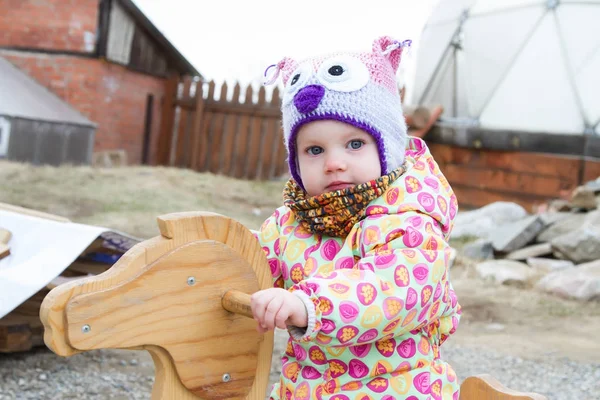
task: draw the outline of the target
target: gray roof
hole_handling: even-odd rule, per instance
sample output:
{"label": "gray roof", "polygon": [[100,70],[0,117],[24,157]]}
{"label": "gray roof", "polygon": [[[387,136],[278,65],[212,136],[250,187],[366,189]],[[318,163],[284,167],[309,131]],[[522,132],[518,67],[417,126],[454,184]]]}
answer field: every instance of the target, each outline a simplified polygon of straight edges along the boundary
{"label": "gray roof", "polygon": [[17,117],[28,119],[88,126],[97,126],[68,104],[4,58],[0,57],[0,116]]}

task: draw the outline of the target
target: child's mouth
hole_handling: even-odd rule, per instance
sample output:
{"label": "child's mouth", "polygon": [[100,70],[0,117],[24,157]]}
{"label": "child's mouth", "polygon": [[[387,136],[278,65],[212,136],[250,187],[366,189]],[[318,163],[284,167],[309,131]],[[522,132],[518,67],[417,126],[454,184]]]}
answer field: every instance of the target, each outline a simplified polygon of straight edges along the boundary
{"label": "child's mouth", "polygon": [[347,188],[353,186],[351,183],[345,182],[334,182],[330,184],[325,188],[329,191],[333,191],[342,190]]}

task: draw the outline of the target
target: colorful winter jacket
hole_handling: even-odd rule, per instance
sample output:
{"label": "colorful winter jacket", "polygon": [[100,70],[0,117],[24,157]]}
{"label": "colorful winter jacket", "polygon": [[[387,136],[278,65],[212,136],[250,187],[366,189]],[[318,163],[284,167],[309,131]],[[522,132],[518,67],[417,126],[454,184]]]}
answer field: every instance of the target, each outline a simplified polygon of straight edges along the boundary
{"label": "colorful winter jacket", "polygon": [[288,208],[280,207],[262,226],[257,236],[267,255],[275,286],[284,288],[308,298],[314,306],[314,317],[306,331],[297,335],[293,329],[284,355],[280,380],[272,388],[271,399],[326,400],[411,399],[458,399],[459,385],[453,369],[440,358],[440,345],[456,330],[460,315],[460,306],[449,279],[448,262],[451,250],[447,242],[457,211],[457,199],[422,139],[411,138],[406,155],[406,172],[391,185],[384,194],[370,203],[364,219],[357,223],[347,237],[341,238],[316,235],[305,231]]}

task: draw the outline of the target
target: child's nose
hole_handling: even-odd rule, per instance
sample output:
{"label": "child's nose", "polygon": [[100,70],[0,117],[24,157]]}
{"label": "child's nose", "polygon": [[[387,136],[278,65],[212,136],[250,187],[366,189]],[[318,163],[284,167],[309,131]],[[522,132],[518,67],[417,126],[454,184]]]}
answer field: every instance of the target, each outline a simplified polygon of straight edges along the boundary
{"label": "child's nose", "polygon": [[329,155],[326,160],[325,163],[325,171],[327,172],[344,171],[347,169],[347,164],[343,157],[342,157],[338,154],[332,153],[334,154]]}

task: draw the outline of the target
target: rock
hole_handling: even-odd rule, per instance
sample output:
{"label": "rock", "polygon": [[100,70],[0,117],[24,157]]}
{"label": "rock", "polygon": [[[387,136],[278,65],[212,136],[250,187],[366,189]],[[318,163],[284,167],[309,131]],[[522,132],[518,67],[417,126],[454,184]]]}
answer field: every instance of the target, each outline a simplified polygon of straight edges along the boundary
{"label": "rock", "polygon": [[138,365],[138,361],[135,359],[131,359],[130,361],[130,365],[134,366]]}
{"label": "rock", "polygon": [[456,249],[452,248],[451,247],[450,251],[448,263],[450,268],[453,266],[456,260],[458,253]]}
{"label": "rock", "polygon": [[509,224],[503,225],[494,230],[491,237],[492,245],[496,251],[505,253],[514,251],[521,248],[530,242],[546,227],[539,216],[532,216]]}
{"label": "rock", "polygon": [[573,215],[573,213],[567,212],[544,212],[546,213],[539,214],[539,216],[547,227],[548,227],[553,224],[561,221]]}
{"label": "rock", "polygon": [[570,203],[573,208],[580,208],[585,210],[589,210],[596,209],[597,207],[596,199],[594,191],[584,186],[580,186],[574,190]]}
{"label": "rock", "polygon": [[523,248],[512,252],[508,254],[505,258],[511,260],[515,260],[519,261],[521,260],[525,260],[532,257],[536,257],[551,254],[552,252],[552,247],[550,243],[542,243]]}
{"label": "rock", "polygon": [[585,184],[584,187],[594,192],[595,193],[600,193],[600,177],[595,180],[590,181]]}
{"label": "rock", "polygon": [[38,378],[41,381],[46,381],[47,379],[47,375],[44,373],[43,373],[39,375]]}
{"label": "rock", "polygon": [[486,331],[487,330],[492,331],[501,331],[505,330],[505,325],[498,323],[491,323],[485,326]]}
{"label": "rock", "polygon": [[564,297],[575,298],[581,300],[600,300],[600,260],[596,260],[570,269],[558,271],[548,274],[535,285],[537,289]]}
{"label": "rock", "polygon": [[569,202],[565,200],[561,199],[554,199],[556,200],[552,200],[549,204],[548,210],[551,212],[564,212],[569,211],[571,210],[571,206]]}
{"label": "rock", "polygon": [[594,226],[586,224],[574,231],[558,237],[551,241],[551,246],[568,259],[576,263],[582,263],[600,259],[600,225]]}
{"label": "rock", "polygon": [[572,214],[568,217],[563,219],[559,222],[555,223],[549,227],[545,229],[537,236],[536,241],[539,242],[549,242],[558,237],[575,230],[579,228],[584,222],[586,218],[586,214]]}
{"label": "rock", "polygon": [[458,213],[452,235],[456,239],[463,237],[487,238],[491,232],[500,225],[519,220],[528,215],[524,208],[515,203],[505,202],[495,202],[476,210]]}
{"label": "rock", "polygon": [[575,266],[573,262],[566,260],[560,260],[548,258],[543,258],[531,257],[527,259],[527,264],[532,268],[548,272],[553,272],[557,270],[561,270],[567,268],[571,268]]}
{"label": "rock", "polygon": [[462,254],[466,257],[475,260],[488,260],[494,258],[494,254],[492,245],[490,241],[485,239],[479,239],[466,245],[462,249]]}
{"label": "rock", "polygon": [[481,263],[476,266],[476,270],[480,277],[487,280],[491,280],[500,284],[520,286],[525,286],[538,274],[525,263],[509,260],[492,260]]}

